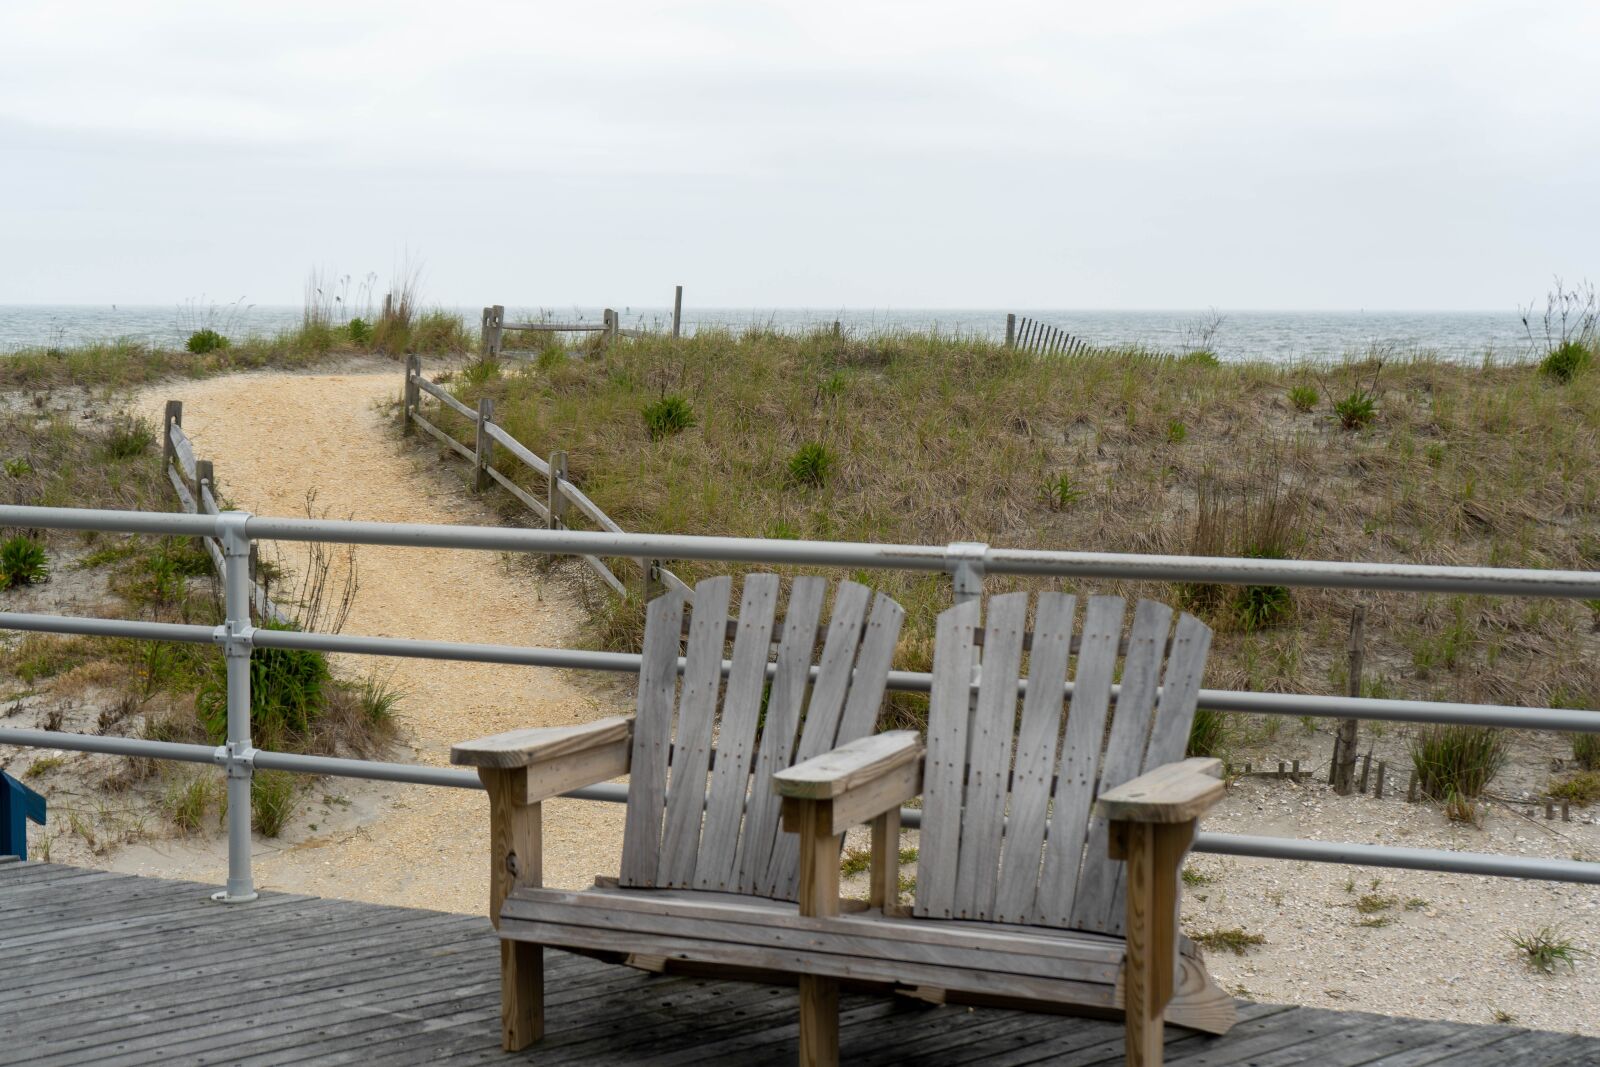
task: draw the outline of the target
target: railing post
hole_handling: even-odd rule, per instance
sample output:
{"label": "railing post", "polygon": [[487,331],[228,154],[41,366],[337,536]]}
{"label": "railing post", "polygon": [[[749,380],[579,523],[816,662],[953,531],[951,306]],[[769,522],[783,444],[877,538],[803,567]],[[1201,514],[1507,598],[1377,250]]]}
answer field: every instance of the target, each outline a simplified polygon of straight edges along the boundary
{"label": "railing post", "polygon": [[169,467],[176,461],[176,449],[172,439],[171,429],[175,425],[181,425],[183,405],[182,401],[170,400],[165,403],[162,438],[164,460]]}
{"label": "railing post", "polygon": [[420,377],[420,355],[414,353],[406,355],[405,368],[405,380],[403,398],[402,425],[403,435],[410,436],[416,431],[412,417],[418,407],[420,398],[420,388],[417,382]]}
{"label": "railing post", "polygon": [[228,877],[225,891],[212,894],[212,899],[225,903],[245,903],[256,899],[251,868],[252,779],[254,750],[250,738],[250,658],[253,634],[250,618],[250,542],[245,530],[249,513],[228,511],[218,516],[217,526],[225,561],[225,625],[218,630],[225,657],[227,686],[227,744],[218,750],[217,759],[227,770]]}
{"label": "railing post", "polygon": [[485,357],[498,359],[502,351],[504,327],[504,306],[494,305],[491,309],[490,334],[490,342],[488,351],[484,353]]}
{"label": "railing post", "polygon": [[493,439],[486,429],[493,420],[494,407],[492,398],[483,397],[479,399],[475,447],[475,473],[474,490],[480,492],[489,487],[490,479],[488,471],[493,459]]}
{"label": "railing post", "polygon": [[549,460],[550,473],[548,479],[547,509],[549,513],[548,523],[551,530],[564,528],[564,517],[566,506],[566,498],[559,485],[567,476],[567,452],[558,450],[552,453]]}
{"label": "railing post", "polygon": [[1008,348],[1014,348],[1016,339],[1015,337],[1016,319],[1015,313],[1007,313],[1006,320],[1005,345]]}
{"label": "railing post", "polygon": [[672,335],[676,340],[680,335],[683,286],[679,285],[675,287],[672,327]]}
{"label": "railing post", "polygon": [[957,542],[946,546],[946,569],[951,573],[953,603],[961,604],[982,597],[985,568],[984,564],[989,546],[985,543],[967,542]]}

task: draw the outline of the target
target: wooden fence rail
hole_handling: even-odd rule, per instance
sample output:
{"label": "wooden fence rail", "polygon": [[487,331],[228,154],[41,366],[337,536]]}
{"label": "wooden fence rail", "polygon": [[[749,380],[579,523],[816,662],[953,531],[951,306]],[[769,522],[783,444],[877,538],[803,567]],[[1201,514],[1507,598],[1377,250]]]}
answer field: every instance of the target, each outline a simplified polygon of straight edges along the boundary
{"label": "wooden fence rail", "polygon": [[[213,462],[196,458],[194,450],[181,425],[183,405],[181,401],[168,401],[165,408],[162,437],[168,476],[184,513],[218,515],[222,510],[216,495],[216,479]],[[270,599],[265,588],[255,579],[255,556],[252,548],[251,571],[251,601],[256,617],[280,624],[290,624],[293,619]],[[206,537],[200,539],[212,561],[219,581],[224,577],[225,563],[220,543],[216,538]]]}
{"label": "wooden fence rail", "polygon": [[[485,398],[476,411],[424,376],[419,355],[407,356],[402,423],[406,435],[419,427],[468,461],[474,469],[474,488],[480,490],[497,483],[552,529],[568,528],[567,516],[570,507],[600,528],[617,534],[626,532],[566,476],[566,453],[558,451],[545,461],[493,421],[493,402]],[[420,409],[425,394],[466,419],[474,432],[475,447],[470,448],[423,415]],[[527,466],[546,481],[546,499],[542,501],[495,466],[495,449]],[[639,569],[645,598],[649,599],[657,584],[686,593],[689,586],[654,559],[633,560]],[[581,557],[607,585],[621,595],[627,596],[627,586],[603,560],[588,555]]]}
{"label": "wooden fence rail", "polygon": [[1007,314],[1005,346],[1040,354],[1075,356],[1093,351],[1093,346],[1084,340],[1056,327],[1045,324],[1030,318]]}
{"label": "wooden fence rail", "polygon": [[[649,335],[650,331],[621,328],[619,313],[611,308],[603,309],[602,323],[508,322],[505,318],[505,306],[493,305],[482,308],[480,324],[480,352],[486,357],[498,358],[506,354],[503,347],[504,335],[507,331],[543,333],[602,333],[609,344],[620,337],[641,338]],[[674,339],[680,335],[682,304],[682,285],[675,288],[671,335]]]}

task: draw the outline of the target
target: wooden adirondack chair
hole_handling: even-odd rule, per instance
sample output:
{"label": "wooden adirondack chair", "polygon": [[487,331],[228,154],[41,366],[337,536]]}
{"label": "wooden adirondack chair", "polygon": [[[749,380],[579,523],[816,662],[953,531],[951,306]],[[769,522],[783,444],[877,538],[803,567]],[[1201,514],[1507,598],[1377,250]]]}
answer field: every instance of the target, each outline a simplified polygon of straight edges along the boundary
{"label": "wooden adirondack chair", "polygon": [[[1112,701],[1125,608],[1121,597],[1089,597],[1079,638],[1073,638],[1076,597],[1057,593],[1039,594],[1032,633],[1028,633],[1028,594],[993,596],[982,621],[976,600],[945,610],[938,619],[926,751],[913,731],[878,735],[775,775],[787,822],[818,838],[804,853],[818,865],[802,869],[802,882],[837,882],[836,841],[852,823],[895,823],[873,834],[874,868],[893,887],[898,807],[920,791],[924,798],[914,907],[907,916],[875,888],[882,910],[833,919],[832,929],[853,929],[857,945],[853,975],[898,983],[932,999],[1063,1005],[1098,1014],[1126,1007],[1129,1063],[1160,1063],[1164,1019],[1211,1033],[1226,1033],[1236,1017],[1233,1002],[1210,977],[1196,948],[1176,935],[1179,870],[1201,814],[1223,794],[1216,760],[1183,760],[1212,633],[1187,613],[1172,628],[1172,609],[1149,600],[1139,602],[1121,660],[1120,690]],[[802,1027],[827,1042],[836,1032],[833,1020],[802,1017]],[[1070,705],[1063,709],[1068,665],[1076,656]],[[1026,691],[1019,699],[1019,672],[1025,652],[1029,658]]]}
{"label": "wooden adirondack chair", "polygon": [[[731,579],[717,576],[697,584],[685,619],[686,598],[671,592],[648,605],[636,716],[573,727],[521,730],[454,746],[451,762],[476,766],[491,796],[490,914],[502,938],[502,1015],[504,1047],[521,1050],[543,1034],[543,945],[550,945],[624,962],[652,959],[652,970],[688,962],[735,969],[740,973],[805,972],[749,932],[753,921],[780,930],[798,915],[800,840],[779,830],[779,799],[771,786],[774,772],[872,734],[904,614],[897,603],[851,581],[838,582],[815,676],[811,669],[829,582],[812,576],[794,579],[780,629],[776,617],[781,584],[775,575],[746,576],[736,618],[730,618]],[[580,893],[541,888],[540,802],[571,788],[630,774],[619,879]],[[802,977],[802,999],[825,995],[830,987]],[[809,857],[838,876],[838,845],[828,857]],[[723,665],[731,641],[731,668],[723,685]],[[776,639],[775,674],[766,675]]]}

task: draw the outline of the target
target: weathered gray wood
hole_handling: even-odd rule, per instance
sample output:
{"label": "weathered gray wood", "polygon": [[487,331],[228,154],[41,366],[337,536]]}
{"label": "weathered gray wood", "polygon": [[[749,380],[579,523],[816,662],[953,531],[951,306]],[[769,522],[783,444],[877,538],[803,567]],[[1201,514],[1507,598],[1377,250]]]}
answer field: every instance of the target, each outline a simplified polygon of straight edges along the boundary
{"label": "weathered gray wood", "polygon": [[622,528],[606,515],[598,506],[570,481],[563,481],[561,490],[566,500],[603,528],[614,533],[623,533]]}
{"label": "weathered gray wood", "polygon": [[772,574],[749,574],[744,581],[731,662],[717,738],[716,761],[706,807],[706,818],[695,882],[698,888],[725,890],[736,888],[739,837],[747,802],[769,652],[780,589],[779,578]]}
{"label": "weathered gray wood", "polygon": [[[799,762],[821,754],[833,748],[859,648],[871,591],[860,583],[841,581],[836,585],[832,613],[793,760]],[[799,846],[795,835],[785,833],[775,839],[764,883],[766,893],[790,899],[797,889]]]}
{"label": "weathered gray wood", "polygon": [[965,811],[963,815],[954,907],[956,917],[993,920],[1012,749],[1023,634],[1026,628],[1029,594],[1021,592],[992,596],[988,602],[983,655],[976,709],[970,729]]}
{"label": "weathered gray wood", "polygon": [[538,516],[541,521],[548,522],[549,513],[545,505],[493,467],[488,467],[486,473]]}
{"label": "weathered gray wood", "polygon": [[475,424],[479,414],[454,396],[447,390],[424,378],[417,379],[418,388],[438,399],[444,404]]}
{"label": "weathered gray wood", "polygon": [[948,919],[954,914],[966,761],[973,655],[973,637],[979,621],[980,605],[976,599],[945,610],[937,618],[928,729],[923,822],[919,846],[918,882],[914,908],[914,914]]}
{"label": "weathered gray wood", "polygon": [[474,456],[471,450],[440,429],[418,412],[414,412],[412,417],[414,423],[445,445],[462,456],[470,462],[474,460]]}
{"label": "weathered gray wood", "polygon": [[169,480],[173,486],[184,512],[191,514],[196,513],[197,507],[196,501],[177,466],[169,465],[167,471]]}
{"label": "weathered gray wood", "polygon": [[1097,782],[1107,714],[1117,663],[1125,603],[1121,597],[1094,596],[1088,599],[1074,678],[1074,691],[1067,717],[1054,800],[1054,815],[1049,826],[1045,856],[1031,921],[1051,926],[1067,926],[1071,923],[1088,824]]}
{"label": "weathered gray wood", "polygon": [[661,861],[657,884],[665,886],[693,886],[703,819],[711,748],[717,708],[732,578],[722,575],[699,581],[694,594],[675,732],[673,740]]}
{"label": "weathered gray wood", "polygon": [[450,751],[450,763],[458,765],[503,769],[523,767],[616,742],[630,740],[633,720],[620,717],[608,717],[587,723],[565,726],[518,729],[455,744]]}
{"label": "weathered gray wood", "polygon": [[491,423],[486,427],[486,431],[492,439],[518,459],[544,477],[549,477],[550,465],[527,448],[497,424]]}
{"label": "weathered gray wood", "polygon": [[850,681],[849,692],[831,748],[869,736],[875,727],[887,687],[887,679],[905,616],[903,608],[891,598],[879,594],[874,598]]}
{"label": "weathered gray wood", "polygon": [[908,763],[921,761],[921,745],[916,731],[896,730],[861,738],[842,745],[825,754],[773,774],[774,787],[781,796],[799,799],[831,799],[868,783],[888,772]]}
{"label": "weathered gray wood", "polygon": [[549,462],[547,509],[549,529],[560,529],[565,527],[566,496],[563,490],[567,475],[567,452],[557,449],[552,454]]}
{"label": "weathered gray wood", "polygon": [[488,471],[493,462],[494,440],[486,431],[493,421],[494,413],[493,399],[489,397],[481,397],[479,402],[476,420],[474,491],[481,492],[489,487]]}
{"label": "weathered gray wood", "polygon": [[1077,598],[1056,592],[1046,592],[1039,595],[1029,668],[1028,683],[1017,740],[1010,790],[1011,801],[994,914],[997,921],[1026,922],[1035,915],[1035,898],[1039,880],[1061,723],[1064,688]]}
{"label": "weathered gray wood", "polygon": [[[765,719],[753,774],[757,783],[768,781],[775,772],[795,762],[795,744],[810,677],[810,670],[827,583],[821,577],[803,576],[793,580],[768,695]],[[750,792],[744,830],[739,843],[737,890],[746,893],[759,893],[770,888],[767,880],[773,845],[778,832],[779,805],[775,796],[757,787]]]}
{"label": "weathered gray wood", "polygon": [[192,482],[196,473],[196,459],[194,451],[179,422],[175,421],[167,428],[172,451],[172,458],[179,466],[187,478]]}
{"label": "weathered gray wood", "polygon": [[623,885],[650,886],[657,884],[662,824],[666,794],[666,766],[671,743],[672,714],[676,701],[677,665],[684,598],[671,592],[650,603],[646,612],[646,630],[643,644],[620,877]]}
{"label": "weathered gray wood", "polygon": [[680,338],[683,287],[679,285],[675,287],[672,324],[672,338]]}
{"label": "weathered gray wood", "polygon": [[[1161,655],[1171,623],[1172,609],[1155,601],[1141,600],[1136,607],[1119,691],[1106,748],[1097,793],[1137,777],[1142,768],[1160,675]],[[1072,928],[1114,933],[1123,928],[1123,902],[1116,894],[1122,863],[1108,859],[1106,819],[1091,814],[1085,854],[1071,924]]]}

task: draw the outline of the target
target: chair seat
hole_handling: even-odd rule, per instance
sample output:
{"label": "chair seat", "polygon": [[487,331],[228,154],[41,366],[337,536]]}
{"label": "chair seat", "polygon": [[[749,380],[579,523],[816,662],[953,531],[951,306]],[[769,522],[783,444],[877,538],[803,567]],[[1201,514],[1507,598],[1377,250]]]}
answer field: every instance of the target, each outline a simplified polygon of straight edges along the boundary
{"label": "chair seat", "polygon": [[908,987],[925,987],[1110,1010],[1118,1007],[1118,982],[1125,945],[1122,939],[1103,935],[992,923],[919,919],[885,914],[875,909],[828,917],[803,917],[793,902],[693,890],[602,888],[579,891],[523,887],[508,897],[501,911],[500,937],[571,949],[659,955],[668,959],[824,976]]}

